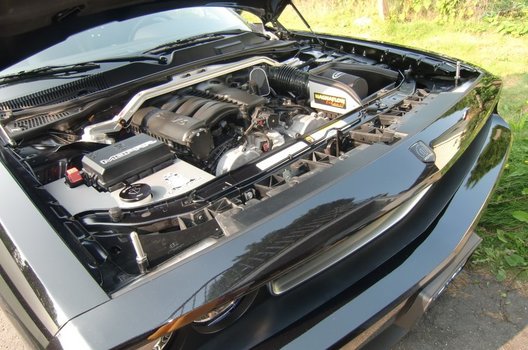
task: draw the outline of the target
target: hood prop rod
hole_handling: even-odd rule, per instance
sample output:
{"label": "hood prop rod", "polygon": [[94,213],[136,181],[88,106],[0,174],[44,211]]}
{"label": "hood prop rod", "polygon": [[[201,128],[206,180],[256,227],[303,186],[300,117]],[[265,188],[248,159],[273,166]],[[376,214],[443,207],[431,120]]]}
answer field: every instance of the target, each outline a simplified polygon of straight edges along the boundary
{"label": "hood prop rod", "polygon": [[323,48],[327,46],[312,29],[308,22],[307,21],[298,9],[295,4],[291,1],[289,1],[289,3],[297,14],[304,24],[308,29],[312,35]]}

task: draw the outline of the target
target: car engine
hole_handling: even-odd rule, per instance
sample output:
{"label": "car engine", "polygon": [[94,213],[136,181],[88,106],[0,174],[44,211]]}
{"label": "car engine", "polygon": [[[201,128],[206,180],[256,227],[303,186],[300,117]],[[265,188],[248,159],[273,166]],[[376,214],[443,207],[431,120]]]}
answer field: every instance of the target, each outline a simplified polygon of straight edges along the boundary
{"label": "car engine", "polygon": [[[268,58],[262,57],[221,65],[207,67],[176,77],[166,84],[138,92],[115,118],[86,126],[81,140],[100,146],[95,151],[85,152],[77,166],[70,168],[66,174],[66,186],[61,178],[43,185],[73,215],[96,207],[109,208],[115,207],[126,208],[136,207],[182,195],[213,179],[259,159],[297,140],[301,140],[339,116],[357,108],[382,89],[391,89],[398,77],[397,73],[381,68],[367,74],[378,76],[377,83],[370,87],[366,79],[356,74],[365,75],[361,66],[344,63],[318,66],[314,74],[303,67],[302,62],[279,63]],[[81,193],[86,200],[81,202],[74,200]]]}

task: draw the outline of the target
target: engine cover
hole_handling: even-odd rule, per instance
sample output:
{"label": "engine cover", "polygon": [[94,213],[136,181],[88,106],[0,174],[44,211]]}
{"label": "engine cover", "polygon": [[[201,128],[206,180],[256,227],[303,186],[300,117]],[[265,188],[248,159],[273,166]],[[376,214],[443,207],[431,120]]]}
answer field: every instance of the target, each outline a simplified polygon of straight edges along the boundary
{"label": "engine cover", "polygon": [[174,157],[167,145],[162,142],[144,134],[140,134],[108,146],[84,156],[82,159],[83,169],[85,174],[94,184],[107,190],[113,190],[122,186],[122,182],[131,182],[136,181],[140,178],[140,174],[147,175],[158,169],[171,163]]}

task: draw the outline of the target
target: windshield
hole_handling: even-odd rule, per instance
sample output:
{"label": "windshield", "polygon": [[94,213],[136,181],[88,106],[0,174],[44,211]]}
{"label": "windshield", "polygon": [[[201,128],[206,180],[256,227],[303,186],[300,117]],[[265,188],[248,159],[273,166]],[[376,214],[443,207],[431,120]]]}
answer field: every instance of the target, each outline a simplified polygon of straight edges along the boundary
{"label": "windshield", "polygon": [[195,7],[166,11],[147,15],[123,21],[108,23],[73,35],[64,41],[38,53],[0,72],[0,76],[38,68],[48,66],[71,64],[137,54],[165,43],[203,34],[231,30],[250,30],[247,23],[231,9],[212,7]]}

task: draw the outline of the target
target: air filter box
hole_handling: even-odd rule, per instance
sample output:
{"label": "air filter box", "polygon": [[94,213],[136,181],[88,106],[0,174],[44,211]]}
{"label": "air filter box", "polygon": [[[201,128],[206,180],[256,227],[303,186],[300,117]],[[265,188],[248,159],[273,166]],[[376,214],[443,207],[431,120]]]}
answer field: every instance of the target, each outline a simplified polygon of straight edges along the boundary
{"label": "air filter box", "polygon": [[145,134],[139,134],[96,151],[84,156],[82,160],[84,173],[94,186],[108,191],[112,191],[122,187],[124,182],[129,183],[136,181],[173,163],[174,156],[166,144]]}

